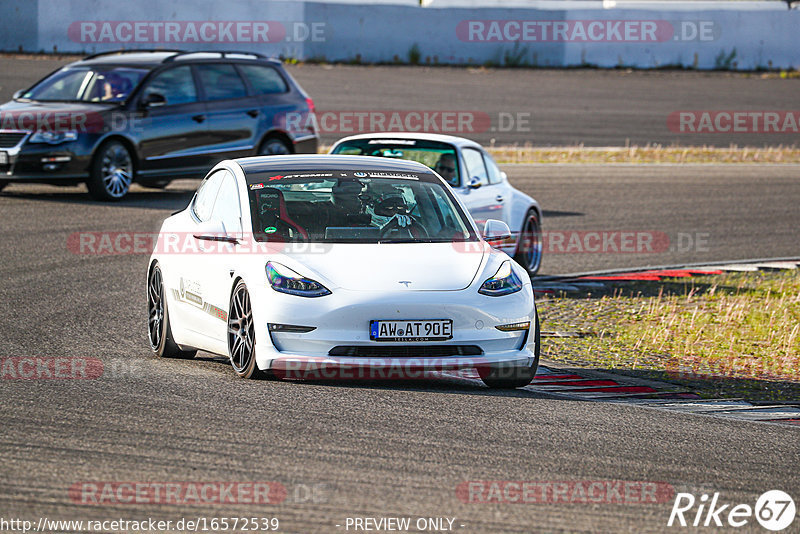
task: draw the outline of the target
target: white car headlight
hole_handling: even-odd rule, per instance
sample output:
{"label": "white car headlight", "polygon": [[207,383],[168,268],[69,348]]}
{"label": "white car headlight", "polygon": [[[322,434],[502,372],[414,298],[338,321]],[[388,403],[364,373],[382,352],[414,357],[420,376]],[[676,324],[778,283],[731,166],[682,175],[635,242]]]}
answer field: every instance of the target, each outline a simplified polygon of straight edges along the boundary
{"label": "white car headlight", "polygon": [[58,144],[77,140],[79,134],[75,131],[35,131],[28,141],[30,143],[39,143]]}
{"label": "white car headlight", "polygon": [[477,291],[481,294],[491,296],[501,296],[511,294],[521,290],[523,286],[522,282],[513,270],[510,261],[505,261],[494,275],[486,280]]}
{"label": "white car headlight", "polygon": [[268,262],[266,265],[266,273],[271,286],[276,291],[293,295],[307,297],[318,297],[330,294],[332,292],[318,282],[314,280],[304,277],[296,272],[278,263]]}

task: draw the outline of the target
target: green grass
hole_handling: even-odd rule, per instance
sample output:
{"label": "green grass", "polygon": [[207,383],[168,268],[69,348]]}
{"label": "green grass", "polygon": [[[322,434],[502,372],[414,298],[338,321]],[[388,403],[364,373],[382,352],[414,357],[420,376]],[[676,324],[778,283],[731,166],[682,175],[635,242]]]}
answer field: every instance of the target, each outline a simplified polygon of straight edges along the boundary
{"label": "green grass", "polygon": [[795,270],[670,279],[660,282],[615,283],[600,292],[586,292],[541,299],[539,304],[543,331],[571,332],[582,336],[566,338],[548,337],[543,342],[544,358],[597,369],[610,370],[644,378],[660,379],[694,388],[705,397],[742,397],[751,400],[774,401],[800,401],[800,277]]}

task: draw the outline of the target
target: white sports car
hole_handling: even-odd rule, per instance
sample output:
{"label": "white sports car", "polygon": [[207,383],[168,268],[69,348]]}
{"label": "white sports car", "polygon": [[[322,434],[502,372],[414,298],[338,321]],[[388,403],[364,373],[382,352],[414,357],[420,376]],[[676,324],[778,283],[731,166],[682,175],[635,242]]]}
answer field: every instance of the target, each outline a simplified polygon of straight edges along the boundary
{"label": "white sports car", "polygon": [[488,220],[481,234],[452,190],[430,168],[415,162],[364,157],[295,155],[246,158],[219,162],[204,179],[187,208],[164,220],[148,268],[149,341],[155,354],[165,357],[193,357],[197,349],[229,357],[236,374],[245,378],[263,375],[309,376],[309,371],[327,370],[319,377],[416,378],[430,371],[476,368],[484,382],[491,387],[522,387],[534,377],[539,359],[539,327],[530,279],[523,268],[485,240],[505,240],[510,232],[505,222]]}
{"label": "white sports car", "polygon": [[513,187],[487,151],[479,144],[466,138],[435,134],[401,132],[397,133],[373,133],[350,136],[337,141],[330,149],[330,154],[357,155],[366,155],[411,160],[423,163],[441,175],[456,192],[470,214],[480,226],[488,219],[496,219],[506,222],[512,231],[512,238],[496,246],[515,258],[533,276],[539,271],[542,258],[542,244],[541,231],[542,211],[536,200]]}

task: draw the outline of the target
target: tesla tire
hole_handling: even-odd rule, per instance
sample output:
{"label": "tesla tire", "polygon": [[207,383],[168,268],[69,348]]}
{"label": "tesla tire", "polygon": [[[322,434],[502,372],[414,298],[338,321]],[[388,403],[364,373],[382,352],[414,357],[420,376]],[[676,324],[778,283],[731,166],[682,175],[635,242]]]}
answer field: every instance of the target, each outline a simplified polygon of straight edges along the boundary
{"label": "tesla tire", "polygon": [[269,375],[258,369],[255,357],[255,326],[253,320],[252,308],[249,293],[244,282],[240,280],[232,292],[228,317],[228,351],[231,364],[235,372],[239,377],[256,379],[265,378]]}
{"label": "tesla tire", "polygon": [[194,358],[196,350],[183,350],[175,343],[172,334],[162,273],[157,263],[152,269],[148,281],[148,334],[151,348],[157,356],[167,358]]}

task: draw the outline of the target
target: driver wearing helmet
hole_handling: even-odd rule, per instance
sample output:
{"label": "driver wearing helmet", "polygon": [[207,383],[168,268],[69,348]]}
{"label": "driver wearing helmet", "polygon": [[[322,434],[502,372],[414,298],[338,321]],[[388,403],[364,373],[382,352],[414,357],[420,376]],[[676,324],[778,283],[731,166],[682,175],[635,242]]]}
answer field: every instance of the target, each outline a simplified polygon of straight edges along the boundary
{"label": "driver wearing helmet", "polygon": [[371,217],[367,214],[363,212],[362,202],[360,196],[364,187],[358,180],[338,180],[338,183],[332,187],[331,192],[332,204],[327,211],[328,216],[327,227],[342,227],[365,226],[370,225],[371,221]]}

